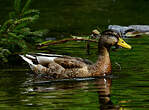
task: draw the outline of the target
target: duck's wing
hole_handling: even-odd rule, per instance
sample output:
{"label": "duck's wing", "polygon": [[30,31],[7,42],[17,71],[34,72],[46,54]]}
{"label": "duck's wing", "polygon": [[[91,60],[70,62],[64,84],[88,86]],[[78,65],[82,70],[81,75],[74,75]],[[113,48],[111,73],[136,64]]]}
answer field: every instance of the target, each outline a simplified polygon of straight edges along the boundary
{"label": "duck's wing", "polygon": [[53,60],[60,65],[65,68],[82,68],[87,65],[91,65],[92,63],[92,62],[86,59],[84,59],[77,57],[64,56],[60,56],[62,57],[59,57]]}
{"label": "duck's wing", "polygon": [[[63,60],[67,60],[65,59],[69,60],[73,60],[74,62],[74,60],[82,62],[89,65],[93,64],[93,62],[87,59],[83,59],[79,57],[74,57],[63,55],[52,54],[42,53],[35,53],[34,56],[38,56],[38,60],[40,61],[42,57],[43,59],[45,56],[45,59],[48,59],[52,60],[56,58],[62,58],[60,59]],[[47,58],[47,57],[48,57],[49,58]],[[57,59],[57,60],[58,60],[59,59]]]}
{"label": "duck's wing", "polygon": [[85,66],[85,63],[80,61],[73,58],[59,57],[57,58],[55,58],[54,61],[58,64],[65,68],[65,69],[72,68],[81,68]]}

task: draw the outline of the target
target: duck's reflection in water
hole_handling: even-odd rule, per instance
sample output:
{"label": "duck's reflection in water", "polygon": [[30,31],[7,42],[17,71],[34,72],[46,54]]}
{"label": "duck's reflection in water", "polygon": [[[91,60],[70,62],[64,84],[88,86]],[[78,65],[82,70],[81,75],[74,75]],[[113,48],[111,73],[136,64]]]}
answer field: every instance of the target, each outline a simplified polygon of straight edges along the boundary
{"label": "duck's reflection in water", "polygon": [[111,99],[110,94],[111,92],[110,91],[112,83],[112,79],[110,78],[100,78],[98,79],[97,79],[89,81],[77,81],[69,82],[71,81],[67,82],[68,81],[64,82],[61,82],[50,84],[50,87],[49,84],[47,88],[47,86],[36,85],[33,87],[33,91],[40,92],[52,92],[53,90],[56,91],[65,90],[63,91],[68,90],[74,90],[83,89],[85,91],[90,92],[90,86],[88,85],[93,84],[95,89],[94,91],[97,93],[98,93],[98,97],[99,105],[100,105],[99,110],[120,110],[120,106],[116,105],[114,105]]}
{"label": "duck's reflection in water", "polygon": [[98,96],[100,105],[100,110],[118,110],[121,108],[117,105],[114,105],[112,101],[110,96],[111,94],[110,95],[111,91],[112,79],[110,78],[100,78],[102,79],[98,79],[96,82],[96,83],[98,87],[98,94],[99,98]]}

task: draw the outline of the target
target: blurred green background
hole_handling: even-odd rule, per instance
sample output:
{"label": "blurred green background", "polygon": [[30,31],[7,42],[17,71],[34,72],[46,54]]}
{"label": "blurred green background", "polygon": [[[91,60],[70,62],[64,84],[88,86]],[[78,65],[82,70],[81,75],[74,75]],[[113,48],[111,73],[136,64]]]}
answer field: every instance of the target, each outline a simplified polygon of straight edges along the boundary
{"label": "blurred green background", "polygon": [[[50,32],[49,32],[48,36],[59,36],[75,34],[89,34],[91,30],[97,27],[97,26],[103,29],[107,28],[107,25],[114,24],[124,25],[137,24],[149,24],[149,19],[148,21],[149,15],[148,11],[149,9],[149,1],[147,0],[95,0],[43,0],[45,1],[37,0],[33,0],[31,8],[38,9],[40,10],[41,14],[40,18],[36,24],[33,26],[36,28],[45,28],[49,29]],[[0,24],[8,17],[8,13],[13,7],[13,0],[0,0]]]}

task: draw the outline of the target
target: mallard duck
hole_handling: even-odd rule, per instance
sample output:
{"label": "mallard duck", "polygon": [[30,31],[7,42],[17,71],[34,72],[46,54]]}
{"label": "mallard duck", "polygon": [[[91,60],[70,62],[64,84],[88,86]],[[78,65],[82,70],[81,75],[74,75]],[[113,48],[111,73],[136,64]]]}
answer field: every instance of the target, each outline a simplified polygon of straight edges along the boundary
{"label": "mallard duck", "polygon": [[41,74],[46,76],[51,79],[67,79],[72,78],[94,77],[107,75],[111,73],[111,64],[110,60],[109,51],[111,46],[118,46],[116,45],[126,48],[131,49],[131,46],[126,43],[120,36],[118,33],[112,30],[107,30],[102,33],[101,34],[101,38],[100,36],[98,46],[99,51],[98,60],[97,59],[96,63],[93,63],[88,60],[76,57],[66,56],[62,55],[50,54],[46,54],[42,53],[32,54],[20,55],[30,66],[31,69],[37,74]]}

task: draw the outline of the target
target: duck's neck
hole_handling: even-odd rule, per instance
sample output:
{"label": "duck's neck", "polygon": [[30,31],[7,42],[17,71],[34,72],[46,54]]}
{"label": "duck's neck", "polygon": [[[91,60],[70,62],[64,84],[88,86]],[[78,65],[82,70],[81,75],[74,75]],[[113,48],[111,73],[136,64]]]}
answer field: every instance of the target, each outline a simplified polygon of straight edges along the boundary
{"label": "duck's neck", "polygon": [[110,74],[111,70],[111,65],[109,53],[109,49],[103,46],[104,45],[99,45],[99,52],[98,50],[99,54],[98,59],[94,66],[95,73],[94,71],[93,76],[97,76],[101,75]]}

